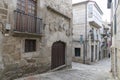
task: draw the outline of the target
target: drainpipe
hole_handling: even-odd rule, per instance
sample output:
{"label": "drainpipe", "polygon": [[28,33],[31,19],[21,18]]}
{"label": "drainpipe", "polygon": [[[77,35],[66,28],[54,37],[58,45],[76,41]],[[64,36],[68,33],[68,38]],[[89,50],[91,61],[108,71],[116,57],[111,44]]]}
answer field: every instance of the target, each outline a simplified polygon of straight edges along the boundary
{"label": "drainpipe", "polygon": [[90,0],[88,0],[86,4],[85,5],[85,10],[86,8],[85,15],[85,35],[84,48],[84,52],[83,59],[83,63],[86,64],[86,60],[87,52],[87,13],[88,9],[87,11],[87,5],[89,1]]}

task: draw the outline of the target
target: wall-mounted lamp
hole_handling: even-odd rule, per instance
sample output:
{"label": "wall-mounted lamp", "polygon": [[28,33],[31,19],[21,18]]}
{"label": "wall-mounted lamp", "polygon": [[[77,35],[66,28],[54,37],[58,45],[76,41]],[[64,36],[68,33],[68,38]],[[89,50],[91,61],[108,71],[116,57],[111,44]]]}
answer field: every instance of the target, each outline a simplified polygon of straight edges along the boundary
{"label": "wall-mounted lamp", "polygon": [[80,35],[80,44],[83,44],[83,35]]}

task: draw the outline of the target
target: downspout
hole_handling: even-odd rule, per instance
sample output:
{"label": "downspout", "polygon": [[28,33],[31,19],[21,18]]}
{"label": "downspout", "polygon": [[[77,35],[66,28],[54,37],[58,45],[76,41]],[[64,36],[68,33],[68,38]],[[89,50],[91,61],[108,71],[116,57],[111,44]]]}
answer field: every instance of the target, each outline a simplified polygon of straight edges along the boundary
{"label": "downspout", "polygon": [[[114,21],[114,30],[115,42],[116,40],[117,28],[117,21],[116,23],[117,19],[116,13],[117,9],[117,4],[116,0],[115,1],[115,8]],[[118,66],[117,61],[117,57],[118,59],[117,55],[117,51],[116,42],[114,43],[115,45],[115,50],[114,48],[115,58],[115,78],[119,78],[118,77],[117,71],[118,73],[117,68],[118,70],[117,64]]]}
{"label": "downspout", "polygon": [[86,8],[85,15],[85,35],[84,48],[84,52],[83,59],[84,59],[83,63],[86,64],[87,51],[87,13],[88,9],[87,11],[87,5],[89,1],[87,1],[87,3],[85,5],[85,10]]}

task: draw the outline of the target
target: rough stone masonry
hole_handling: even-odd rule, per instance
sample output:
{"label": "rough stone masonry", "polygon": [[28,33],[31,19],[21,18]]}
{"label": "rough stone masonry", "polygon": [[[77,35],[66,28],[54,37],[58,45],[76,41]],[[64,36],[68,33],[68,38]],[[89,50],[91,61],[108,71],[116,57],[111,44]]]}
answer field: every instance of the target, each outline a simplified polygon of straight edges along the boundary
{"label": "rough stone masonry", "polygon": [[[0,70],[1,78],[0,80],[12,80],[19,77],[31,75],[45,72],[51,70],[51,61],[52,55],[51,57],[52,51],[52,47],[53,43],[58,42],[64,42],[65,44],[65,65],[67,68],[71,67],[72,57],[72,53],[71,49],[72,45],[71,46],[72,38],[72,0],[37,0],[37,17],[42,19],[42,36],[38,35],[39,36],[36,36],[32,34],[26,35],[26,31],[25,34],[23,34],[19,33],[19,35],[14,32],[15,25],[16,23],[15,19],[16,19],[14,11],[17,10],[17,0],[0,0],[0,46]],[[25,46],[25,40],[28,39],[36,40],[36,51],[34,52],[27,52],[27,54],[24,50]],[[6,25],[4,24],[10,24],[10,30],[6,30]]]}

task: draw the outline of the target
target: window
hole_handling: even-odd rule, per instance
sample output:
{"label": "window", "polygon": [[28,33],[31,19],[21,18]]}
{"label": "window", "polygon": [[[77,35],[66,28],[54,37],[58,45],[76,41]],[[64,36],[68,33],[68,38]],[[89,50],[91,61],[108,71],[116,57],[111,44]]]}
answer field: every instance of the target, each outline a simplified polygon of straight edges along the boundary
{"label": "window", "polygon": [[75,55],[76,57],[80,57],[81,55],[81,49],[79,48],[75,48]]}
{"label": "window", "polygon": [[25,52],[32,52],[36,51],[36,40],[28,39],[26,39],[25,42]]}
{"label": "window", "polygon": [[17,10],[18,10],[27,14],[31,14],[35,16],[36,14],[36,2],[38,1],[34,0],[17,0]]}
{"label": "window", "polygon": [[90,4],[88,6],[88,10],[89,16],[88,14],[89,18],[92,18],[93,14],[93,6],[94,5]]}

